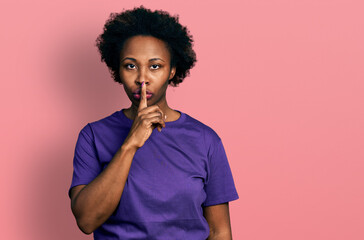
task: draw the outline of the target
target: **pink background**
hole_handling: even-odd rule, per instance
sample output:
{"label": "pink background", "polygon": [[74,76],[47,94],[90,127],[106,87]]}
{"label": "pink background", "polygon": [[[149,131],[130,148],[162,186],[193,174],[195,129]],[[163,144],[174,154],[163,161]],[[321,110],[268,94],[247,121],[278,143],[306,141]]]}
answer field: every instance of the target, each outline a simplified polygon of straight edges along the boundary
{"label": "pink background", "polygon": [[25,240],[93,239],[79,232],[71,212],[67,191],[71,181],[73,152],[78,133],[86,123],[100,119],[130,104],[121,86],[113,82],[93,43],[110,13],[142,4],[153,9],[163,9],[180,16],[181,23],[188,26],[194,36],[198,62],[191,75],[179,88],[169,89],[168,96],[170,105],[189,114],[214,128],[223,139],[241,200],[230,203],[234,239],[265,240],[319,240],[364,239],[364,178],[364,33],[363,0],[303,0],[199,1],[195,0],[173,1],[168,0],[140,1],[24,1],[4,1],[0,2],[1,46],[1,116],[0,221],[0,239]]}

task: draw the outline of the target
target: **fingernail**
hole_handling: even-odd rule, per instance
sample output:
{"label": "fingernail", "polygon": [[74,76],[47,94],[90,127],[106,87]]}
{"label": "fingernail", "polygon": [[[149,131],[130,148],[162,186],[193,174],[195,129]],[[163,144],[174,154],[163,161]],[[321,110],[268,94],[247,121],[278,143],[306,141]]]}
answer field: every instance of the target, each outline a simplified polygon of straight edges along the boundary
{"label": "fingernail", "polygon": [[144,84],[144,80],[141,85],[142,88]]}

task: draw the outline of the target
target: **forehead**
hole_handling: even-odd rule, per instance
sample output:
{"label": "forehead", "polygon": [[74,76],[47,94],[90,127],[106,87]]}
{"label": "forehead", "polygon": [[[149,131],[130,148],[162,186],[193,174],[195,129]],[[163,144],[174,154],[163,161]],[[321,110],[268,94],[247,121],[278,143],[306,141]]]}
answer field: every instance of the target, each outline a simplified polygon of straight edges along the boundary
{"label": "forehead", "polygon": [[150,36],[135,36],[126,40],[120,53],[120,58],[128,57],[132,57],[138,60],[148,59],[155,58],[161,58],[164,60],[170,60],[170,53],[165,42],[157,38]]}

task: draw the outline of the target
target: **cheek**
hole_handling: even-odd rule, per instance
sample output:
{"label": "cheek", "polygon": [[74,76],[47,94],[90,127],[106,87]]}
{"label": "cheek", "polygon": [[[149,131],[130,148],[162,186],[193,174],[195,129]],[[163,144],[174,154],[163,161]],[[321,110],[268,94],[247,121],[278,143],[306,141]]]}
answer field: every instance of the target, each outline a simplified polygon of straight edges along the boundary
{"label": "cheek", "polygon": [[130,75],[125,73],[125,72],[120,71],[119,76],[121,82],[123,86],[125,91],[127,92],[130,91],[132,84],[135,81],[133,81],[131,76]]}
{"label": "cheek", "polygon": [[120,79],[123,83],[124,84],[128,84],[126,83],[130,82],[134,81],[134,76],[132,72],[120,71],[119,70],[119,75]]}
{"label": "cheek", "polygon": [[125,82],[121,82],[123,83],[123,87],[126,94],[129,95],[130,91],[131,92],[129,87]]}
{"label": "cheek", "polygon": [[168,71],[166,70],[164,71],[160,71],[154,74],[153,73],[153,78],[154,78],[159,81],[164,82],[166,79],[168,82],[169,76],[169,69]]}
{"label": "cheek", "polygon": [[127,75],[126,74],[126,72],[124,70],[120,69],[119,72],[120,77]]}

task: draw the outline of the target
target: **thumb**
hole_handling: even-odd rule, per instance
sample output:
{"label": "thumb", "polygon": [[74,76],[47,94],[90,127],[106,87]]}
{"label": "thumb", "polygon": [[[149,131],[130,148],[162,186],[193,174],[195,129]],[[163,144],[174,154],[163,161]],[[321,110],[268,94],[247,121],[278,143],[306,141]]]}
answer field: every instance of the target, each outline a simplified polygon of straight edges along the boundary
{"label": "thumb", "polygon": [[141,96],[139,105],[138,109],[139,111],[147,107],[147,103],[146,90],[146,85],[144,81],[143,81],[141,85]]}

